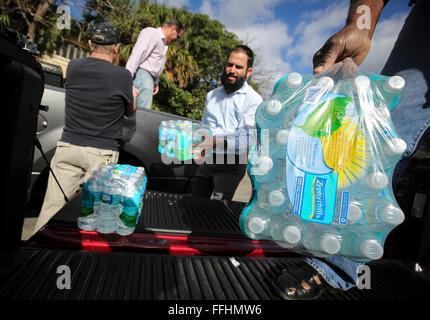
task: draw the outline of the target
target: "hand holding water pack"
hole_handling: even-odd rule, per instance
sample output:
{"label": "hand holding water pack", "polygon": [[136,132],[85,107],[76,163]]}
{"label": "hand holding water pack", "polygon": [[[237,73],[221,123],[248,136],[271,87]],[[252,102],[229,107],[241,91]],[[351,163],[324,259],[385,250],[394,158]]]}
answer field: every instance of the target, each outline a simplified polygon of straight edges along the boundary
{"label": "hand holding water pack", "polygon": [[201,143],[204,139],[205,135],[211,135],[212,133],[209,127],[205,125],[194,123],[190,121],[176,121],[172,120],[170,121],[162,121],[159,127],[159,149],[160,154],[164,154],[169,158],[175,158],[181,161],[186,161],[194,158],[193,148],[193,144]]}
{"label": "hand holding water pack", "polygon": [[304,254],[322,257],[339,254],[360,262],[380,259],[383,255],[383,244],[388,234],[405,219],[394,197],[391,185],[393,169],[406,149],[406,143],[397,134],[390,117],[390,111],[397,103],[405,81],[399,76],[388,77],[356,72],[352,74],[346,72],[340,77],[332,77],[327,73],[315,76],[303,76],[293,72],[278,82],[271,97],[260,105],[256,113],[258,136],[257,148],[250,158],[248,169],[253,186],[253,196],[241,215],[240,224],[243,232],[251,238],[272,240],[282,246]]}

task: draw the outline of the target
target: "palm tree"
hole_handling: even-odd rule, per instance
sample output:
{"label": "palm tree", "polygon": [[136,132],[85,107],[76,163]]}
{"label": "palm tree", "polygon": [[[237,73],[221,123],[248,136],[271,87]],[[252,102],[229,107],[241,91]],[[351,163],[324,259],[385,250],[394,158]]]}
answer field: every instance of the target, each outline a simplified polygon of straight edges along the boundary
{"label": "palm tree", "polygon": [[198,77],[197,68],[198,68],[197,63],[193,56],[189,52],[185,50],[181,50],[178,46],[170,46],[168,52],[165,66],[164,73],[168,79],[174,81],[174,83],[178,85],[179,88],[185,88],[190,85],[195,78]]}

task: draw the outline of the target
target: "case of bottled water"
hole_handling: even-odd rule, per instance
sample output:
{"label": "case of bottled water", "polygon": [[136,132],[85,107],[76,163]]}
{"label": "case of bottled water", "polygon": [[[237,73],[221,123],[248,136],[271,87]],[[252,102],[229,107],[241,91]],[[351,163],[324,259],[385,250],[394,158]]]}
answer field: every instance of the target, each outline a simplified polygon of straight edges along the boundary
{"label": "case of bottled water", "polygon": [[77,222],[80,229],[87,231],[97,231],[101,233],[116,233],[122,235],[128,235],[133,233],[142,211],[144,195],[146,190],[147,178],[143,167],[136,167],[128,165],[116,164],[108,164],[93,173],[92,177],[85,183],[83,190],[81,212]]}
{"label": "case of bottled water", "polygon": [[396,106],[405,83],[400,76],[386,76],[357,72],[341,77],[328,72],[320,75],[301,75],[297,73],[288,74],[276,84],[271,97],[263,102],[256,111],[256,120],[258,135],[257,145],[249,160],[248,170],[253,186],[252,198],[240,216],[240,224],[242,231],[251,238],[272,240],[282,246],[302,254],[323,257],[339,254],[359,262],[365,262],[379,259],[383,256],[385,239],[390,232],[404,220],[404,215],[395,199],[391,185],[393,170],[407,147],[405,141],[398,136],[390,118],[390,110]]}
{"label": "case of bottled water", "polygon": [[160,153],[165,155],[170,158],[175,158],[181,161],[185,161],[190,160],[194,157],[192,145],[203,142],[204,138],[203,133],[210,135],[212,135],[211,129],[206,125],[195,123],[188,121],[170,120],[172,121],[161,121],[159,128],[159,145],[158,149]]}

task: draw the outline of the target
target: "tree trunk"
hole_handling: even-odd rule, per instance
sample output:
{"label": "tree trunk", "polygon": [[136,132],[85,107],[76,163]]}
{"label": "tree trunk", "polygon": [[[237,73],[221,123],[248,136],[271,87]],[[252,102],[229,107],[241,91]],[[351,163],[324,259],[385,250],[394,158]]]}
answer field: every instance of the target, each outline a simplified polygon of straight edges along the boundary
{"label": "tree trunk", "polygon": [[35,41],[36,30],[37,24],[38,23],[43,20],[46,13],[50,7],[56,1],[54,0],[42,0],[39,4],[34,15],[34,17],[28,26],[27,36],[28,36],[30,41],[33,42]]}

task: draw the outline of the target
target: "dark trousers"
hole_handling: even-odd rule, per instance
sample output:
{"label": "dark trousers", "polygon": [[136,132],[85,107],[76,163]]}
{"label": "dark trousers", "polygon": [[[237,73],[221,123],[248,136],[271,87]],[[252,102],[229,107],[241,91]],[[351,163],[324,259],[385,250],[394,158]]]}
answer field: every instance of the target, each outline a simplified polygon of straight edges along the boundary
{"label": "dark trousers", "polygon": [[198,167],[193,188],[193,196],[211,199],[212,194],[214,195],[214,199],[231,201],[239,184],[246,172],[247,164],[239,164],[239,157],[236,155],[235,164],[204,164]]}

